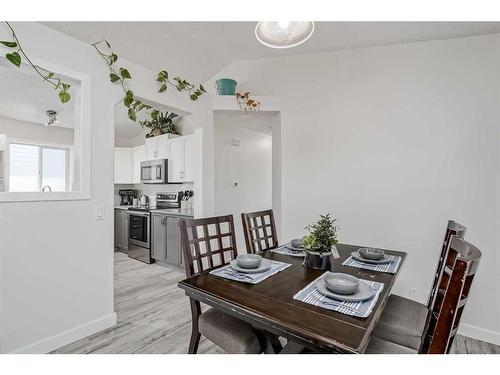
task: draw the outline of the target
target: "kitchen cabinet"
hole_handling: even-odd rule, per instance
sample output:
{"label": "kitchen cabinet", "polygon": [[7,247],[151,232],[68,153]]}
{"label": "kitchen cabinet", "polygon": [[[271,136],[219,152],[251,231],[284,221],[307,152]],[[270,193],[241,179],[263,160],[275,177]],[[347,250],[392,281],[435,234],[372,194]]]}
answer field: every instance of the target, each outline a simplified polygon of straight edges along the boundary
{"label": "kitchen cabinet", "polygon": [[114,150],[114,184],[127,184],[131,183],[132,179],[132,171],[131,167],[132,163],[132,149],[127,147],[116,147]]}
{"label": "kitchen cabinet", "polygon": [[179,136],[172,134],[166,134],[154,137],[146,138],[145,144],[146,150],[146,156],[147,160],[158,159],[167,159],[169,154],[168,149],[168,143],[170,139],[174,138]]}
{"label": "kitchen cabinet", "polygon": [[172,264],[178,266],[182,265],[182,260],[180,244],[179,221],[179,217],[154,213],[152,215],[152,258],[161,263],[162,262]]}
{"label": "kitchen cabinet", "polygon": [[194,182],[193,163],[193,157],[192,136],[182,136],[174,139],[170,139],[168,143],[168,164],[169,182],[179,183],[180,182]]}
{"label": "kitchen cabinet", "polygon": [[127,210],[115,209],[115,216],[114,214],[115,222],[115,248],[122,251],[127,252],[128,248],[128,214]]}
{"label": "kitchen cabinet", "polygon": [[142,161],[147,160],[146,150],[146,146],[145,145],[141,145],[136,147],[132,148],[132,166],[131,164],[132,172],[132,183],[137,184],[141,182],[141,165],[140,165]]}

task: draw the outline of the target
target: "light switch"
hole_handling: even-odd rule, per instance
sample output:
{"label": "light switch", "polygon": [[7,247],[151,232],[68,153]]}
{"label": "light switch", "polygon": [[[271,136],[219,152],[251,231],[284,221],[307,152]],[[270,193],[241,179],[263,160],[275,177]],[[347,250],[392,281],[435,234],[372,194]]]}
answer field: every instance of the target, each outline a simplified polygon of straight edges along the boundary
{"label": "light switch", "polygon": [[104,218],[104,208],[102,207],[96,207],[95,210],[95,219],[98,220],[103,220]]}

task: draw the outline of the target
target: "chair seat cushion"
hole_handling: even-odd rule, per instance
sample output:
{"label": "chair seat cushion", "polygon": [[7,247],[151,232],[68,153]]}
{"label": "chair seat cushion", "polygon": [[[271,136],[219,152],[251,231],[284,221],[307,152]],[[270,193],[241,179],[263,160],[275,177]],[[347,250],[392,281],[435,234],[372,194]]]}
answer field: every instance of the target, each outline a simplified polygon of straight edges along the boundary
{"label": "chair seat cushion", "polygon": [[376,336],[372,336],[370,341],[366,349],[365,353],[368,354],[418,354],[418,351],[407,347],[390,342],[377,337]]}
{"label": "chair seat cushion", "polygon": [[257,354],[261,352],[260,343],[251,325],[240,320],[232,316],[215,309],[211,308],[200,315],[199,320],[199,332],[205,337],[217,345],[228,353],[237,354]]}
{"label": "chair seat cushion", "polygon": [[428,311],[426,306],[415,301],[396,295],[390,295],[389,299],[381,317],[374,330],[374,335],[384,340],[408,347],[415,350],[419,350],[425,326]]}

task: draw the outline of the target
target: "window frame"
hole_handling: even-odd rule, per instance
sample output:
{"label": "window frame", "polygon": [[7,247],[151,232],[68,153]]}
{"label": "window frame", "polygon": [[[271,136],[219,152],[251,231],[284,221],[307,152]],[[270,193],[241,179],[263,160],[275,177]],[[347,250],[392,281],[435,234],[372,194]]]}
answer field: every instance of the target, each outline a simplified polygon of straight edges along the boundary
{"label": "window frame", "polygon": [[[35,192],[42,192],[43,170],[43,149],[61,150],[65,151],[65,192],[70,192],[69,189],[71,184],[70,167],[69,169],[72,150],[72,145],[51,143],[16,139],[10,138],[7,143],[7,147],[9,151],[8,162],[9,166],[5,166],[8,173],[6,180],[10,188],[11,177],[10,176],[10,169],[11,165],[10,150],[11,145],[22,145],[38,147],[38,160],[39,164],[38,171],[38,184],[39,190]],[[10,192],[11,193],[17,193],[16,191]],[[26,192],[18,192],[21,193],[28,193]]]}
{"label": "window frame", "polygon": [[[90,143],[91,137],[91,78],[89,74],[77,71],[33,56],[30,58],[32,62],[58,74],[72,78],[80,82],[80,91],[72,94],[72,101],[74,101],[78,110],[75,110],[75,123],[80,125],[75,127],[75,139],[73,150],[78,148],[79,154],[78,175],[72,178],[79,178],[79,190],[75,191],[57,192],[0,192],[0,203],[5,202],[55,201],[64,201],[87,200],[91,200],[91,147]],[[25,67],[28,66],[24,60],[21,65]],[[8,178],[8,171],[5,169],[6,181]],[[7,139],[8,143],[12,139]]]}

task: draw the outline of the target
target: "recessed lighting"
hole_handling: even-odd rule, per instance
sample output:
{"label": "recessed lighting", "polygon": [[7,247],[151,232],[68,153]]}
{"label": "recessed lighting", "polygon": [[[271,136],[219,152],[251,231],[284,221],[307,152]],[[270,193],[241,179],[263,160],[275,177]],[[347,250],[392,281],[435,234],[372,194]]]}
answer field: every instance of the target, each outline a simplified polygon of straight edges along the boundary
{"label": "recessed lighting", "polygon": [[314,31],[314,22],[310,21],[261,21],[257,23],[255,30],[255,35],[258,41],[264,45],[271,48],[278,48],[278,49],[295,47],[305,42],[310,38]]}

